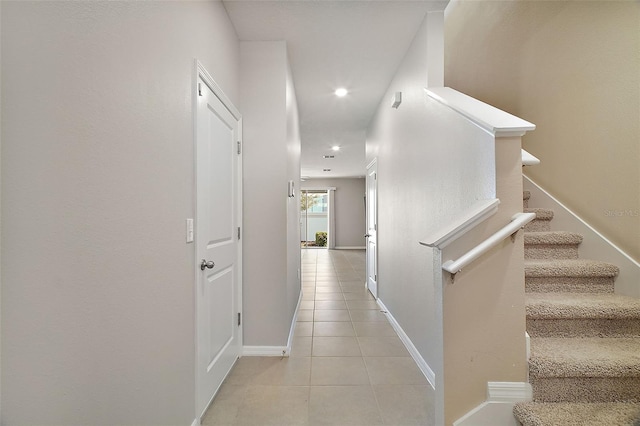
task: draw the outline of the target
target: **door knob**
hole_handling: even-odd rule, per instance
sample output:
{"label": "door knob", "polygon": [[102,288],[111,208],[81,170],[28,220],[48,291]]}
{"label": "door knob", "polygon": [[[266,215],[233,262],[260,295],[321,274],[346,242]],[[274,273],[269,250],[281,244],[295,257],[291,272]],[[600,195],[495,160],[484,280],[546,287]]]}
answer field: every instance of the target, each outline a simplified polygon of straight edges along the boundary
{"label": "door knob", "polygon": [[200,265],[200,269],[204,271],[206,267],[210,269],[214,268],[215,264],[213,261],[207,261],[204,259],[203,258]]}
{"label": "door knob", "polygon": [[368,237],[372,236],[369,234],[365,234],[364,237],[368,238]]}

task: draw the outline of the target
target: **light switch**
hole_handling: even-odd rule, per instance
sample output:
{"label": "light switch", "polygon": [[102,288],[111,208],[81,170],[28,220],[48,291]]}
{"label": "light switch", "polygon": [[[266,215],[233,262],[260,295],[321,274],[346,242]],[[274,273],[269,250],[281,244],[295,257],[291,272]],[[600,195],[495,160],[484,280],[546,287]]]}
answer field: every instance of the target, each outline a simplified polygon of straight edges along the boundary
{"label": "light switch", "polygon": [[186,243],[190,243],[194,241],[194,223],[192,218],[188,218],[187,220],[186,218]]}

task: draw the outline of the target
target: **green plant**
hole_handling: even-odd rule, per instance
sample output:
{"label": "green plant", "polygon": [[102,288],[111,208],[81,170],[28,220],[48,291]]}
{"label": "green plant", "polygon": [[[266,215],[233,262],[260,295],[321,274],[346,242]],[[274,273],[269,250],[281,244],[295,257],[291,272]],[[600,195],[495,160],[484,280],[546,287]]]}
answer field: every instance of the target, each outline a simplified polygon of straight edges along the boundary
{"label": "green plant", "polygon": [[305,211],[309,210],[318,203],[319,199],[316,194],[311,194],[304,192],[303,192],[300,199],[301,203],[301,211]]}
{"label": "green plant", "polygon": [[315,238],[316,246],[322,247],[326,247],[327,243],[327,232],[319,231],[315,233]]}

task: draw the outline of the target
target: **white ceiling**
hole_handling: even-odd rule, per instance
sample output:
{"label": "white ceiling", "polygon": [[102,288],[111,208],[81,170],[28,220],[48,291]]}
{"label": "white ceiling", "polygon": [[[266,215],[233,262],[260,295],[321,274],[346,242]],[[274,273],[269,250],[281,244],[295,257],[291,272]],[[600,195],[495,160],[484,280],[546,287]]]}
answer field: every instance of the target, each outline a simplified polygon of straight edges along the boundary
{"label": "white ceiling", "polygon": [[[447,1],[415,0],[411,1],[393,0],[285,0],[275,1],[253,0],[225,0],[224,5],[241,41],[286,41],[298,103],[302,144],[301,175],[305,177],[346,177],[365,176],[365,131],[397,68],[428,10],[443,10]],[[350,92],[345,98],[337,98],[333,93],[337,87],[346,87]],[[341,147],[339,152],[330,151],[333,144]],[[335,159],[323,159],[323,155],[335,155]],[[332,172],[323,172],[323,168],[330,168]]]}

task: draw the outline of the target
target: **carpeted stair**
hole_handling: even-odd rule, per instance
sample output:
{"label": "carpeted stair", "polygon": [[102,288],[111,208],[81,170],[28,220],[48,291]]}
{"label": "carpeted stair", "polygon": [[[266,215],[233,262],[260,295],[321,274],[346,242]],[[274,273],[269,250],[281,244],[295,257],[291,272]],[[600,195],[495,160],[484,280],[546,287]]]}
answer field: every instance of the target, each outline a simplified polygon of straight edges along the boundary
{"label": "carpeted stair", "polygon": [[619,268],[608,263],[579,258],[579,246],[582,242],[582,236],[574,233],[551,230],[552,210],[528,208],[530,193],[524,191],[524,212],[536,212],[536,219],[525,227],[525,273],[527,330],[531,338],[531,357],[529,361],[529,374],[533,392],[533,402],[515,404],[514,415],[523,426],[640,426],[640,300],[614,294],[614,283]]}

